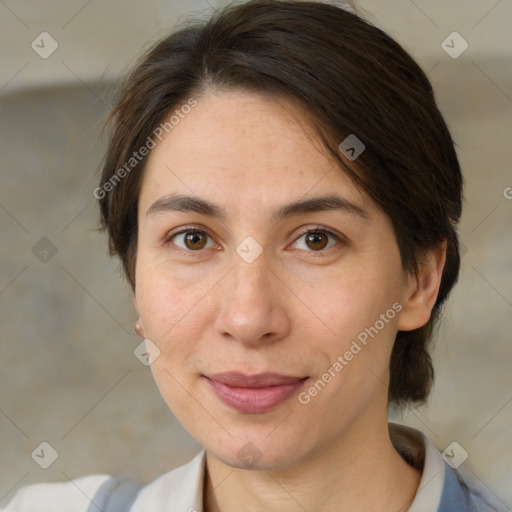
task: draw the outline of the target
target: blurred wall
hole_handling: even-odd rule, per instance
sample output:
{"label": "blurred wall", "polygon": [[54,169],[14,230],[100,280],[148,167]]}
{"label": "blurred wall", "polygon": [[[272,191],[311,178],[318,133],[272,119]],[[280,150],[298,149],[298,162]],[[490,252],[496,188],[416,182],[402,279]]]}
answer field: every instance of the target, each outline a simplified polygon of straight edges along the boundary
{"label": "blurred wall", "polygon": [[[0,410],[0,506],[8,501],[19,486],[41,481],[65,480],[90,473],[113,473],[147,481],[189,460],[199,449],[161,400],[148,369],[132,355],[140,340],[131,331],[135,317],[116,263],[107,257],[105,237],[95,231],[99,214],[92,193],[96,185],[98,166],[105,148],[99,133],[109,107],[113,79],[129,67],[141,49],[190,16],[207,17],[213,8],[227,4],[210,0],[129,2],[97,1],[44,2],[4,0],[0,4],[0,138],[2,181],[0,196],[1,267],[0,272],[0,320],[2,324]],[[460,229],[463,253],[461,279],[449,302],[434,353],[437,372],[436,388],[427,407],[410,411],[399,419],[426,432],[441,450],[454,441],[469,454],[465,464],[511,508],[512,504],[512,375],[510,371],[512,312],[512,186],[510,133],[512,117],[512,44],[509,27],[512,3],[505,1],[435,0],[365,0],[356,3],[369,19],[395,37],[429,73],[441,109],[454,136],[466,180],[466,206]],[[42,441],[51,444],[58,459],[46,470],[36,463]]]}

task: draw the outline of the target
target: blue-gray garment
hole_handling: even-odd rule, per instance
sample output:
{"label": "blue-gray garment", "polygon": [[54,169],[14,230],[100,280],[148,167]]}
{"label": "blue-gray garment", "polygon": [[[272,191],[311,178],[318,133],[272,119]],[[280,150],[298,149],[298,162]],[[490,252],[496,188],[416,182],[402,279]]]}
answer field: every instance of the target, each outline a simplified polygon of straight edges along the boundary
{"label": "blue-gray garment", "polygon": [[510,509],[503,504],[502,507],[495,499],[491,505],[491,498],[490,494],[483,495],[483,492],[476,489],[464,479],[462,475],[445,463],[445,475],[440,504],[437,512],[509,512]]}

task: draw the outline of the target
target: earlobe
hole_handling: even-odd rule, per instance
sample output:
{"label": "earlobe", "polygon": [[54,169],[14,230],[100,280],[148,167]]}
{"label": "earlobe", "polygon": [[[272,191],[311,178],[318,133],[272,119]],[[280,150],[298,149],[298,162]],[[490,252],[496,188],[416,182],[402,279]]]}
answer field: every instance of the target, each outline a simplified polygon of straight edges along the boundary
{"label": "earlobe", "polygon": [[414,275],[410,275],[404,288],[403,299],[403,308],[398,317],[397,325],[398,330],[407,331],[413,330],[421,327],[427,323],[430,318],[432,309],[436,301],[439,290],[446,257],[446,239],[439,246],[432,250],[425,256],[420,265],[418,272]]}
{"label": "earlobe", "polygon": [[133,328],[134,333],[143,338],[145,337],[144,332],[144,331],[140,317],[139,318]]}
{"label": "earlobe", "polygon": [[144,329],[142,324],[142,320],[141,320],[135,293],[132,290],[131,295],[131,301],[133,306],[139,317],[135,324],[133,328],[134,333],[141,337],[145,337],[144,333]]}

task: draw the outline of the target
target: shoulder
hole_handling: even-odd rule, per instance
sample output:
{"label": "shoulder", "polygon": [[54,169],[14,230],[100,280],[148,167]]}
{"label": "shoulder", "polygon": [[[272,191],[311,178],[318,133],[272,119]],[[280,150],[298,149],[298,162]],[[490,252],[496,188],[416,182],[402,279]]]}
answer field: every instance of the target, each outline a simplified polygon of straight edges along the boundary
{"label": "shoulder", "polygon": [[439,512],[509,512],[508,508],[485,486],[473,476],[471,469],[454,469],[437,448],[424,433],[411,427],[390,422],[390,436],[396,449],[408,463],[422,472],[421,478],[417,492],[408,512],[423,512],[427,510]]}
{"label": "shoulder", "polygon": [[456,470],[446,463],[445,477],[439,512],[508,512],[509,509],[488,490],[479,483],[466,471]]}
{"label": "shoulder", "polygon": [[118,479],[110,475],[100,474],[85,476],[66,482],[32,484],[21,488],[1,512],[93,512],[121,511],[144,512],[149,509],[155,512],[174,510],[202,509],[202,498],[205,462],[205,450],[203,449],[189,462],[161,476],[141,489],[135,482]]}
{"label": "shoulder", "polygon": [[32,484],[19,489],[3,511],[8,512],[67,512],[74,511],[79,512],[88,510],[94,497],[102,486],[109,483],[113,480],[111,476],[102,474],[81,477],[67,482],[45,483]]}

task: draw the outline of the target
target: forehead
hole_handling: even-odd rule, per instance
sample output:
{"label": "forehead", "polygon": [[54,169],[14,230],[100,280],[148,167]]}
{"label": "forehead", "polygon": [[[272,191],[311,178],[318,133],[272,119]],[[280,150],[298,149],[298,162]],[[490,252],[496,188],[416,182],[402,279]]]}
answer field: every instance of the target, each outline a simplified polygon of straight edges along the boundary
{"label": "forehead", "polygon": [[289,100],[236,91],[207,93],[196,98],[197,106],[181,118],[177,124],[167,133],[151,152],[147,161],[141,196],[142,203],[165,193],[177,192],[192,193],[211,198],[220,198],[228,202],[239,201],[255,206],[266,201],[280,203],[284,197],[296,199],[307,195],[337,191],[352,201],[369,206],[370,200],[360,192],[340,166],[326,151],[315,136],[311,126],[296,106]]}

